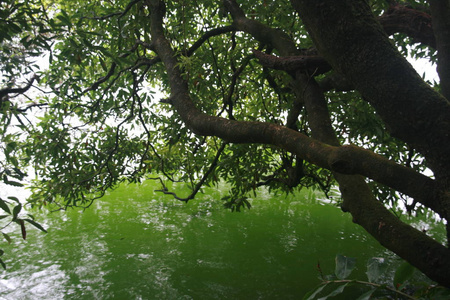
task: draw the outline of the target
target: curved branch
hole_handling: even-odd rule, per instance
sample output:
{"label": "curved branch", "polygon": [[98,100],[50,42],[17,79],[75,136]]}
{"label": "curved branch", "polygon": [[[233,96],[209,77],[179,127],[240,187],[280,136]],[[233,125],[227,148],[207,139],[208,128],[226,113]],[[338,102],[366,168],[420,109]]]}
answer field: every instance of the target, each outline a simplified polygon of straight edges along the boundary
{"label": "curved branch", "polygon": [[7,101],[3,98],[7,95],[12,94],[22,94],[29,90],[34,82],[38,77],[35,73],[30,79],[28,83],[24,87],[20,88],[8,88],[0,89],[0,101]]}
{"label": "curved branch", "polygon": [[430,15],[426,13],[403,5],[396,4],[390,6],[388,10],[377,19],[381,24],[388,35],[391,35],[395,33],[403,33],[409,36],[416,42],[431,46],[432,48],[436,48],[436,42],[432,27],[432,19]]}
{"label": "curved branch", "polygon": [[205,42],[210,38],[214,36],[220,35],[226,33],[231,32],[236,30],[235,26],[231,25],[226,26],[213,29],[204,33],[183,55],[190,56]]}
{"label": "curved branch", "polygon": [[111,65],[109,70],[107,74],[104,76],[100,78],[89,87],[84,90],[83,93],[86,93],[90,91],[94,91],[97,90],[100,85],[105,82],[113,75],[117,65],[114,61]]}
{"label": "curved branch", "polygon": [[[156,50],[164,63],[169,76],[172,90],[171,102],[189,128],[196,134],[207,136],[216,136],[232,143],[262,143],[278,146],[299,156],[321,167],[348,174],[360,174],[392,187],[416,199],[426,206],[442,213],[441,208],[437,203],[436,186],[433,180],[413,170],[400,165],[370,151],[352,146],[338,147],[323,143],[298,132],[279,125],[268,123],[230,120],[205,114],[198,110],[190,98],[187,84],[182,78],[181,72],[178,67],[176,58],[170,44],[164,37],[160,20],[152,12],[152,30]],[[397,180],[405,177],[405,181]]]}
{"label": "curved branch", "polygon": [[200,190],[210,175],[215,169],[217,166],[219,159],[225,148],[227,144],[225,141],[218,150],[215,157],[212,162],[208,169],[203,176],[200,181],[196,184],[194,189],[191,194],[184,198],[179,197],[177,194],[168,190],[161,179],[162,178],[156,177],[158,178],[150,178],[148,179],[159,180],[164,189],[159,190],[155,190],[158,192],[161,192],[165,194],[171,195],[176,199],[187,203],[190,200],[194,199],[196,195]]}
{"label": "curved branch", "polygon": [[142,0],[133,0],[125,7],[124,11],[119,12],[111,13],[107,15],[95,17],[82,17],[82,19],[85,18],[83,19],[101,20],[105,20],[115,16],[118,16],[118,20],[119,19],[126,15],[134,5],[140,2]]}
{"label": "curved branch", "polygon": [[223,2],[226,8],[231,14],[233,18],[233,25],[239,30],[249,33],[260,42],[270,46],[278,50],[283,56],[298,55],[299,53],[298,49],[289,36],[283,31],[266,26],[256,20],[248,19],[245,14],[236,2],[235,0],[224,0]]}
{"label": "curved branch", "polygon": [[304,71],[315,76],[323,74],[331,70],[331,66],[320,56],[299,56],[277,57],[272,55],[266,54],[262,52],[257,50],[253,50],[254,56],[259,59],[260,64],[266,67],[279,70],[283,70],[287,72],[300,71]]}

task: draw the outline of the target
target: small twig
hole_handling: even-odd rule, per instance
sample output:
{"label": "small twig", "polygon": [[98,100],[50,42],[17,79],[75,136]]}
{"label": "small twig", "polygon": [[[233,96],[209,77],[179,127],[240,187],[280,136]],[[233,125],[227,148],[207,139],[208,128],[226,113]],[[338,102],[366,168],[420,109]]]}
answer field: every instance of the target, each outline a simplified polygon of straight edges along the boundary
{"label": "small twig", "polygon": [[127,14],[130,9],[131,9],[133,5],[141,1],[139,0],[134,0],[128,4],[124,11],[120,12],[111,13],[107,15],[96,17],[82,17],[82,19],[101,20],[105,20],[115,16],[119,16],[118,19],[122,18],[123,16]]}
{"label": "small twig", "polygon": [[99,79],[95,82],[88,88],[83,91],[83,93],[87,93],[88,91],[97,90],[100,85],[108,80],[114,73],[115,69],[117,65],[115,62],[113,62],[107,74]]}
{"label": "small twig", "polygon": [[159,190],[154,190],[157,192],[161,192],[165,194],[171,195],[176,199],[187,203],[189,200],[194,199],[196,195],[199,191],[209,176],[213,171],[216,167],[219,159],[227,144],[225,141],[218,150],[214,159],[209,168],[205,173],[200,181],[196,184],[194,189],[191,194],[184,198],[179,197],[176,193],[172,192],[169,191],[165,185],[160,177],[154,178],[149,178],[147,179],[155,180],[159,180],[163,188]]}

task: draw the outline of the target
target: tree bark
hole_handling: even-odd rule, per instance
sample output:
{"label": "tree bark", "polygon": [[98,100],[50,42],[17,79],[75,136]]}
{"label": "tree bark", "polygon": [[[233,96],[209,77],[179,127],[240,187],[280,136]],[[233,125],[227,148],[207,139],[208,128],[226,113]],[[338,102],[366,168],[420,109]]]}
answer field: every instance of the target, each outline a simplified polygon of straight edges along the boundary
{"label": "tree bark", "polygon": [[[333,174],[337,181],[343,198],[342,210],[352,213],[354,222],[360,225],[384,246],[412,264],[432,278],[442,284],[449,285],[445,269],[450,263],[450,251],[421,232],[402,222],[382,205],[373,195],[363,177],[356,175],[345,175],[338,172],[341,170],[334,170]],[[338,146],[339,142],[332,128],[328,111],[327,105],[319,86],[314,79],[309,79],[305,86],[304,81],[297,81],[304,91],[304,103],[309,113],[308,120],[314,137],[329,144]],[[350,154],[349,160],[355,159],[354,155]],[[339,149],[346,149],[344,146]],[[383,163],[383,168],[387,168]],[[432,248],[432,253],[428,250]]]}
{"label": "tree bark", "polygon": [[440,85],[442,94],[450,101],[450,1],[446,0],[429,0],[432,14],[432,23],[438,51],[438,65],[437,69],[440,79]]}
{"label": "tree bark", "polygon": [[450,167],[450,112],[450,104],[443,96],[432,89],[425,83],[412,67],[398,52],[372,13],[369,6],[366,2],[350,0],[339,1],[327,0],[291,0],[294,7],[299,13],[313,40],[320,54],[329,62],[333,69],[341,73],[349,80],[368,102],[372,104],[385,123],[392,135],[401,139],[416,148],[426,157],[430,167],[435,173],[436,177],[446,186],[450,186],[450,176],[448,171]]}
{"label": "tree bark", "polygon": [[419,42],[423,44],[431,46],[432,48],[436,48],[436,41],[433,33],[432,24],[432,18],[428,13],[407,7],[399,4],[395,4],[390,6],[388,10],[382,15],[378,19],[381,24],[388,35],[391,35],[395,33],[403,33],[409,36],[415,42]]}

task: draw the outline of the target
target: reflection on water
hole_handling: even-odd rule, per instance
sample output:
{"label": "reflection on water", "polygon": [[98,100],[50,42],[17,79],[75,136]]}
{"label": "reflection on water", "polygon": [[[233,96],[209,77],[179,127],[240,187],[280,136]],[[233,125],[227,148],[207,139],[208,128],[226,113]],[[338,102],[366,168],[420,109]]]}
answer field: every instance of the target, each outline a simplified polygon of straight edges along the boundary
{"label": "reflection on water", "polygon": [[337,253],[357,257],[360,262],[359,275],[364,274],[365,263],[369,257],[382,255],[386,252],[336,207],[319,203],[310,197],[299,195],[295,198],[265,196],[253,200],[253,209],[234,214],[222,208],[220,191],[210,190],[199,200],[185,204],[153,192],[155,188],[150,182],[140,186],[122,187],[96,203],[86,211],[71,210],[63,213],[55,213],[45,217],[49,233],[45,235],[35,231],[29,234],[29,240],[5,247],[8,270],[1,273],[0,280],[0,299],[298,299],[318,283],[316,265],[319,260],[325,274],[334,270],[334,258]]}

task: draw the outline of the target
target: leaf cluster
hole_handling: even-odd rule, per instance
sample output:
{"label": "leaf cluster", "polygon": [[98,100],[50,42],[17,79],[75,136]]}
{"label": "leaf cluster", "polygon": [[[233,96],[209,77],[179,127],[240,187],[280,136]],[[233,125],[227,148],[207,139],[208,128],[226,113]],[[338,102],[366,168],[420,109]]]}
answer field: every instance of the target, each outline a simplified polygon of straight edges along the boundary
{"label": "leaf cluster", "polygon": [[322,283],[317,287],[305,295],[303,299],[307,300],[320,299],[333,299],[338,296],[350,297],[357,300],[370,299],[447,299],[450,294],[449,290],[439,286],[433,285],[428,281],[414,276],[416,269],[408,263],[404,261],[399,264],[393,272],[389,272],[391,262],[390,259],[379,257],[370,258],[367,262],[366,267],[367,280],[355,279],[348,279],[357,264],[356,258],[345,256],[338,254],[335,260],[336,261],[334,274],[328,275],[323,274],[319,262],[318,269]]}

